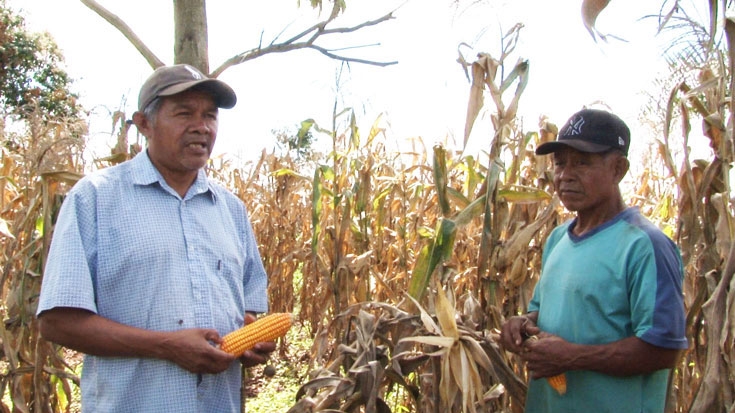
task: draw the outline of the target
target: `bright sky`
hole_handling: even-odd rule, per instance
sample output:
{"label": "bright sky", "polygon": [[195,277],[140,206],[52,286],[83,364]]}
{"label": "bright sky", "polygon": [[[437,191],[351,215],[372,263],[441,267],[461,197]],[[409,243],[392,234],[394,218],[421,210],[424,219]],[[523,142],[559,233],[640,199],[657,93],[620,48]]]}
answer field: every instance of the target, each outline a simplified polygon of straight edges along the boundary
{"label": "bright sky", "polygon": [[[266,56],[229,69],[219,78],[229,83],[239,95],[235,109],[222,111],[219,137],[215,150],[251,159],[274,146],[272,130],[288,129],[293,132],[301,120],[313,118],[323,127],[330,128],[333,100],[338,99],[338,109],[354,107],[360,127],[365,131],[382,112],[390,138],[402,143],[420,136],[429,148],[437,140],[461,145],[469,88],[469,84],[457,61],[457,46],[463,41],[475,49],[464,48],[466,60],[473,61],[477,51],[499,56],[501,34],[518,22],[525,24],[515,56],[530,60],[530,81],[519,108],[527,130],[536,130],[539,116],[545,114],[560,125],[575,111],[594,101],[604,101],[631,125],[633,132],[642,101],[639,92],[649,86],[662,69],[660,39],[655,37],[655,20],[639,21],[645,15],[657,14],[660,2],[613,0],[596,22],[600,31],[630,40],[595,43],[582,24],[579,1],[518,0],[463,0],[464,7],[457,10],[449,0],[409,0],[395,14],[396,18],[360,35],[342,35],[341,44],[356,45],[379,42],[380,46],[354,52],[354,56],[386,61],[398,60],[400,64],[385,68],[352,64],[350,73],[343,76],[337,91],[336,78],[338,63],[311,50]],[[77,0],[9,0],[17,9],[22,7],[30,29],[50,32],[65,54],[69,73],[74,77],[84,105],[103,115],[92,126],[92,139],[107,141],[111,128],[106,113],[123,107],[130,118],[136,105],[138,89],[152,69],[119,32]],[[211,69],[232,55],[256,46],[261,35],[266,45],[290,24],[283,39],[313,24],[315,13],[304,0],[298,9],[296,0],[275,0],[251,2],[236,0],[209,0],[208,9]],[[130,0],[126,1],[98,0],[103,5],[124,20],[163,61],[172,63],[172,1]],[[401,4],[404,0],[348,0],[345,20],[358,21],[375,19]],[[487,149],[490,140],[489,117],[480,118],[469,144],[473,147]],[[489,98],[485,108],[492,108]]]}

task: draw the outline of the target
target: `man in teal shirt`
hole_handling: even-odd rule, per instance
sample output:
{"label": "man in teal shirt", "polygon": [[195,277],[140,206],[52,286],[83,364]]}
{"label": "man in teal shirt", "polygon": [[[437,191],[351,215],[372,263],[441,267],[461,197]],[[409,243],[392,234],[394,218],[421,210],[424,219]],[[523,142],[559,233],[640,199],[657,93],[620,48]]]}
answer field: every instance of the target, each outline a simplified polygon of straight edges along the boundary
{"label": "man in teal shirt", "polygon": [[[554,162],[554,184],[556,192],[567,209],[576,213],[576,217],[556,228],[547,239],[542,260],[542,272],[526,314],[509,318],[502,328],[501,341],[506,350],[520,354],[531,375],[526,403],[527,413],[618,412],[663,413],[669,372],[675,364],[679,351],[687,347],[682,289],[683,270],[680,253],[672,241],[640,214],[637,208],[626,207],[618,186],[630,167],[627,158],[630,141],[630,131],[621,118],[606,111],[586,109],[574,114],[561,129],[557,140],[540,145],[535,152],[540,155],[552,154]],[[554,390],[544,378],[549,378],[563,373],[567,382],[567,393],[561,394]],[[525,340],[533,335],[539,340]]]}

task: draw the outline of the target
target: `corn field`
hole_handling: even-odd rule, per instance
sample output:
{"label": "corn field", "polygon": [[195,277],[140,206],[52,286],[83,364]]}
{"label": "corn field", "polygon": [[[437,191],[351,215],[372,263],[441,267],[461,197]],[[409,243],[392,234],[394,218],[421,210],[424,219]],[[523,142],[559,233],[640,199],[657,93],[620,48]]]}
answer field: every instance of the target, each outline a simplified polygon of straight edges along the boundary
{"label": "corn field", "polygon": [[[270,312],[291,312],[313,340],[308,371],[289,412],[522,412],[528,377],[519,359],[497,346],[497,330],[506,317],[524,312],[538,278],[543,244],[551,229],[570,217],[553,193],[550,161],[532,155],[537,144],[556,138],[555,120],[543,119],[535,130],[524,131],[516,115],[528,78],[528,61],[511,62],[519,27],[508,32],[499,56],[482,53],[473,62],[462,62],[471,76],[465,142],[481,112],[488,112],[494,131],[483,154],[467,155],[441,145],[395,154],[386,149],[387,136],[378,118],[365,130],[353,110],[334,110],[330,153],[309,160],[263,152],[257,162],[243,166],[213,158],[208,170],[247,204],[269,279]],[[649,116],[658,126],[652,151],[642,155],[625,186],[626,198],[677,242],[685,261],[685,297],[689,346],[671,376],[668,412],[735,412],[735,324],[735,250],[729,172],[733,156],[733,133],[727,101],[732,95],[725,55],[689,82],[681,81]],[[47,251],[57,213],[66,191],[88,170],[123,161],[141,150],[139,142],[130,143],[124,116],[114,116],[119,142],[109,157],[86,166],[83,155],[85,131],[83,125],[30,121],[27,135],[17,136],[2,128],[2,174],[0,178],[0,226],[2,306],[0,376],[3,412],[66,412],[78,410],[79,369],[68,351],[39,338],[34,315]],[[712,160],[689,159],[689,139],[695,119],[701,119],[713,153]],[[288,342],[280,341],[279,352],[288,356]]]}

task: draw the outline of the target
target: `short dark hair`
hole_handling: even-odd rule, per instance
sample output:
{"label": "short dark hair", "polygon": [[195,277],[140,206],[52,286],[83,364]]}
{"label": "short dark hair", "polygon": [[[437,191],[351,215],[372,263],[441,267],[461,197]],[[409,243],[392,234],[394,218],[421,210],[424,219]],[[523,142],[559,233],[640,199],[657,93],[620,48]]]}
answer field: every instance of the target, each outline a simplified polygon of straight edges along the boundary
{"label": "short dark hair", "polygon": [[612,154],[616,154],[625,157],[627,157],[627,155],[623,149],[617,148],[611,148],[601,153],[601,155],[606,156]]}

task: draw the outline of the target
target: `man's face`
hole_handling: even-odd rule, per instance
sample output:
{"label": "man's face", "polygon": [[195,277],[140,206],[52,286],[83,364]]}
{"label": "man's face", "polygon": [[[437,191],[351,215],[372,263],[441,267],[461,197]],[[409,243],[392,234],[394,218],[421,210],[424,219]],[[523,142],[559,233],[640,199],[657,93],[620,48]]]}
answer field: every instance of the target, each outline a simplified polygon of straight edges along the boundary
{"label": "man's face", "polygon": [[190,90],[175,95],[162,98],[161,105],[154,119],[147,122],[144,132],[148,140],[148,153],[152,161],[164,177],[175,176],[181,177],[190,176],[195,176],[198,170],[206,165],[213,148],[216,139],[218,126],[218,110],[211,95],[202,91]]}
{"label": "man's face", "polygon": [[553,153],[554,169],[554,187],[566,209],[580,213],[593,212],[608,205],[609,201],[614,200],[618,190],[618,185],[627,170],[627,163],[621,154],[615,152],[604,154],[598,154],[581,152],[571,148],[565,148]]}

